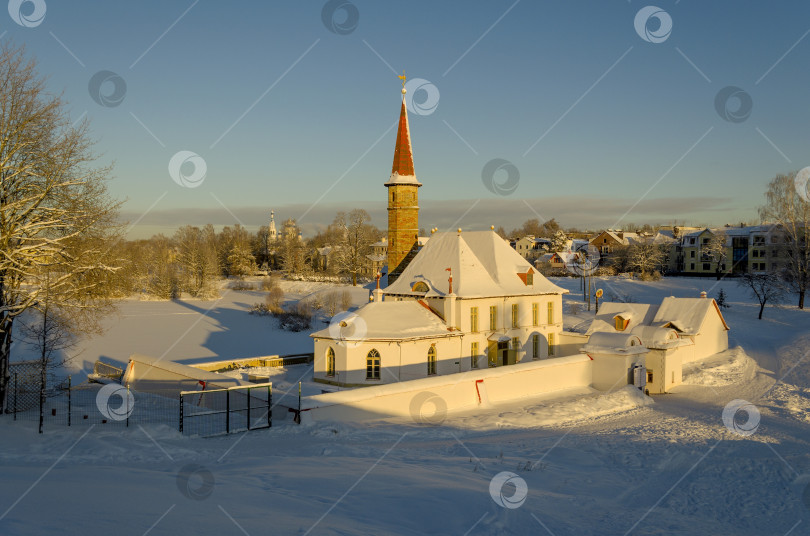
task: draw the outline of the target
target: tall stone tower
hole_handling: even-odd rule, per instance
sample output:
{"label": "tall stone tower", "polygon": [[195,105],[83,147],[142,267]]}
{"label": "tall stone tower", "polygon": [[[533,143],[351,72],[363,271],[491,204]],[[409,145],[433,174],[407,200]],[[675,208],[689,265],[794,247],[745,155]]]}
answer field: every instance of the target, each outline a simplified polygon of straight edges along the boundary
{"label": "tall stone tower", "polygon": [[415,176],[405,96],[406,92],[403,81],[401,109],[392,169],[390,177],[385,185],[388,190],[388,246],[387,255],[389,284],[394,282],[417,252],[417,239],[419,230],[418,217],[418,188],[422,185]]}

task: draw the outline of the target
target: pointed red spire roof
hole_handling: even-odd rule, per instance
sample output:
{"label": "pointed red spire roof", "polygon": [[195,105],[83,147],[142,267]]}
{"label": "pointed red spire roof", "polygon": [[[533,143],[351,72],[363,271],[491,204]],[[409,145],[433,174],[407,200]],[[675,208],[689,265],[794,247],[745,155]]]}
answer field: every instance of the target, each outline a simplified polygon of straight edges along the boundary
{"label": "pointed red spire roof", "polygon": [[397,135],[395,148],[391,176],[386,186],[393,184],[413,184],[421,186],[415,176],[407,110],[405,98],[405,88],[402,89],[403,96]]}

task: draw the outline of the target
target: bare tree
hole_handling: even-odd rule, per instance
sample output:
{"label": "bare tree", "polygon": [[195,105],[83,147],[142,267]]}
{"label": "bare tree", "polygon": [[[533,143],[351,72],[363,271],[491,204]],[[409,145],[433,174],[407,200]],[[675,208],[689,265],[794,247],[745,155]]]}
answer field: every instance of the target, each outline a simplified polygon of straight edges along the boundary
{"label": "bare tree", "polygon": [[37,74],[35,62],[26,58],[24,50],[5,44],[0,49],[0,252],[0,412],[5,408],[14,320],[37,303],[44,291],[36,275],[45,265],[51,268],[52,276],[47,285],[53,303],[90,311],[108,303],[112,292],[112,276],[120,264],[111,252],[113,241],[120,232],[117,217],[118,202],[108,196],[105,183],[111,168],[96,167],[87,122],[73,124],[62,99],[48,93],[43,79]]}
{"label": "bare tree", "polygon": [[648,239],[649,240],[636,240],[629,248],[629,265],[634,268],[638,269],[643,277],[659,270],[664,260],[665,256],[664,252],[661,246]]}
{"label": "bare tree", "polygon": [[765,273],[746,273],[742,275],[739,281],[739,285],[749,289],[751,297],[758,300],[760,306],[758,318],[762,319],[764,309],[767,303],[779,303],[783,298],[785,294],[785,288],[783,283],[777,274],[767,272]]}
{"label": "bare tree", "polygon": [[715,263],[715,270],[716,280],[721,280],[724,266],[727,259],[727,250],[726,246],[727,240],[727,234],[723,229],[711,230],[712,235],[709,239],[708,243],[702,247],[702,252]]}
{"label": "bare tree", "polygon": [[371,218],[365,210],[359,209],[354,209],[347,215],[342,212],[338,213],[333,225],[342,230],[342,236],[334,254],[334,260],[340,272],[350,274],[352,278],[352,285],[357,286],[357,277],[368,263],[366,256],[371,252],[371,246],[375,237],[374,227],[367,223]]}
{"label": "bare tree", "polygon": [[798,295],[798,309],[804,309],[804,300],[810,279],[810,203],[799,192],[795,183],[796,171],[786,175],[780,174],[772,179],[765,194],[766,204],[758,209],[762,220],[778,224],[785,234],[786,239],[785,248],[787,255],[787,261],[785,267],[786,280]]}
{"label": "bare tree", "polygon": [[49,382],[55,371],[70,360],[64,353],[74,347],[79,333],[99,332],[98,315],[88,314],[81,310],[71,311],[60,310],[56,303],[60,300],[52,300],[51,289],[52,274],[50,267],[44,267],[39,273],[38,284],[42,290],[37,300],[32,306],[21,325],[21,331],[27,343],[37,354],[37,365],[39,376],[39,433],[43,432],[45,400],[49,391]]}

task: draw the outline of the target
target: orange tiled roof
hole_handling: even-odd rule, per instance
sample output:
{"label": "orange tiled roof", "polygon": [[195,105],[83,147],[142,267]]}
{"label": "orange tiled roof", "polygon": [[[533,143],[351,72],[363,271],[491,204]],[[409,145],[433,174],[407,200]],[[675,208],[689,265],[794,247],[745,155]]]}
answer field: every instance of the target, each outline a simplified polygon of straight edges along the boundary
{"label": "orange tiled roof", "polygon": [[406,104],[403,98],[401,109],[397,136],[392,169],[392,174],[396,173],[402,176],[415,176],[411,145]]}

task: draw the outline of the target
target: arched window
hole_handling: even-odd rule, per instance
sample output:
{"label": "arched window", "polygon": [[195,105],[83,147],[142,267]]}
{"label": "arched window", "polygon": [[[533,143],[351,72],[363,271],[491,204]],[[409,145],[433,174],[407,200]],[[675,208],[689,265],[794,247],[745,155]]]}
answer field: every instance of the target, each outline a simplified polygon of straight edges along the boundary
{"label": "arched window", "polygon": [[418,281],[413,285],[412,290],[414,292],[427,292],[429,291],[429,287],[426,283],[422,281]]}
{"label": "arched window", "polygon": [[375,349],[373,349],[368,352],[367,357],[367,374],[366,379],[380,380],[380,353]]}
{"label": "arched window", "polygon": [[326,375],[331,377],[335,376],[335,354],[333,348],[329,347],[326,354]]}
{"label": "arched window", "polygon": [[435,344],[434,344],[429,347],[427,358],[427,375],[433,375],[437,374],[437,352]]}

